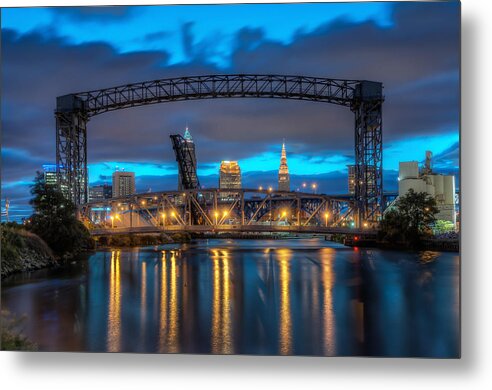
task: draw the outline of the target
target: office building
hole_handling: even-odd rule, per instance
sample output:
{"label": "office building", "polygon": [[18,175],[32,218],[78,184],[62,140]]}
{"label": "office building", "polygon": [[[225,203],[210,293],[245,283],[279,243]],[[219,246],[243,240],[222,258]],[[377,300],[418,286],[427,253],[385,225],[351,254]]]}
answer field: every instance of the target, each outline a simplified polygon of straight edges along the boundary
{"label": "office building", "polygon": [[278,190],[281,191],[290,191],[290,177],[287,162],[285,143],[283,143],[282,146],[280,165],[278,173]]}
{"label": "office building", "polygon": [[115,171],[112,176],[112,198],[125,197],[131,195],[135,193],[135,173],[133,172],[119,171]]}
{"label": "office building", "polygon": [[89,201],[92,201],[91,202],[100,200],[109,199],[112,197],[112,186],[107,184],[105,184],[101,185],[91,186],[89,189]]}

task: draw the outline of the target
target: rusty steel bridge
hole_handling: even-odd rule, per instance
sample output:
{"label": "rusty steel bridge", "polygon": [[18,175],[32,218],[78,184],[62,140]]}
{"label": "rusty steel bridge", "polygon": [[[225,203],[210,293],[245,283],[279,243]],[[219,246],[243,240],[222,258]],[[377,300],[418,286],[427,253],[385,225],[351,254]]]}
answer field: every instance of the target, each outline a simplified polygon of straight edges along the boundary
{"label": "rusty steel bridge", "polygon": [[299,192],[285,192],[270,190],[248,189],[235,190],[205,189],[144,193],[121,198],[115,198],[87,203],[79,207],[81,219],[93,225],[92,235],[107,234],[173,232],[188,232],[192,233],[215,232],[232,232],[249,233],[273,232],[325,234],[363,232],[369,235],[374,233],[374,224],[366,222],[357,230],[353,218],[354,200],[349,197],[339,197]]}

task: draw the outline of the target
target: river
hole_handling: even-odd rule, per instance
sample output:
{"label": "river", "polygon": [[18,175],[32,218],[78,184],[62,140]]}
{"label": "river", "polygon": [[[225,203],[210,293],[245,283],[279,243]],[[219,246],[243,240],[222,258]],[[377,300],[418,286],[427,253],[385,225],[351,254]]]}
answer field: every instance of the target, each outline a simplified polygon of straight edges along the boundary
{"label": "river", "polygon": [[165,353],[368,356],[457,357],[459,353],[459,255],[455,253],[433,252],[402,252],[373,249],[351,248],[318,239],[284,240],[196,240],[189,244],[99,251],[87,258],[64,267],[15,275],[2,282],[2,307],[20,315],[25,315],[24,332],[43,351],[71,351]]}

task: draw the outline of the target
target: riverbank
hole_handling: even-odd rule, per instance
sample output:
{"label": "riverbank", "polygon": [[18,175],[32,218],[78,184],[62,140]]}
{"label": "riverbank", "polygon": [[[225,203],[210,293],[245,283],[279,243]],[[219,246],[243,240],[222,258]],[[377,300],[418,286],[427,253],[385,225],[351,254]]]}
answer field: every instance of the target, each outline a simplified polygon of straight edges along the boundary
{"label": "riverbank", "polygon": [[49,246],[37,235],[21,228],[17,228],[6,226],[2,226],[1,239],[1,279],[14,273],[26,271],[32,271],[47,267],[56,266],[58,262]]}
{"label": "riverbank", "polygon": [[176,233],[172,234],[161,233],[157,234],[126,234],[118,235],[100,236],[96,238],[96,245],[98,248],[113,247],[134,247],[154,245],[185,243],[191,241],[191,235],[187,233]]}
{"label": "riverbank", "polygon": [[425,250],[447,252],[454,252],[459,253],[460,250],[459,245],[459,240],[453,240],[431,239],[423,240],[417,245],[413,245],[403,242],[396,242],[382,241],[374,239],[366,239],[355,237],[346,237],[343,243],[345,246],[354,247],[368,247],[391,250],[409,251],[418,250]]}

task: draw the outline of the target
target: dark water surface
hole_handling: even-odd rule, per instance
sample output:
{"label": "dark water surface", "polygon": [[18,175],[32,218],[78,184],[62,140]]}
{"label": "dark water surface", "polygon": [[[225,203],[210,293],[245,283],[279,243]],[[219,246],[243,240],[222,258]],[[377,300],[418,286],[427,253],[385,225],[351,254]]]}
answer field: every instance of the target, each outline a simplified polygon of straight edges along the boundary
{"label": "dark water surface", "polygon": [[191,353],[348,356],[353,355],[452,357],[459,356],[459,255],[452,253],[430,252],[412,253],[350,248],[316,239],[267,241],[245,240],[200,240],[188,244],[97,252],[87,260],[60,269],[39,271],[10,278],[2,283],[2,307],[27,316],[23,331],[44,351],[85,351]]}

